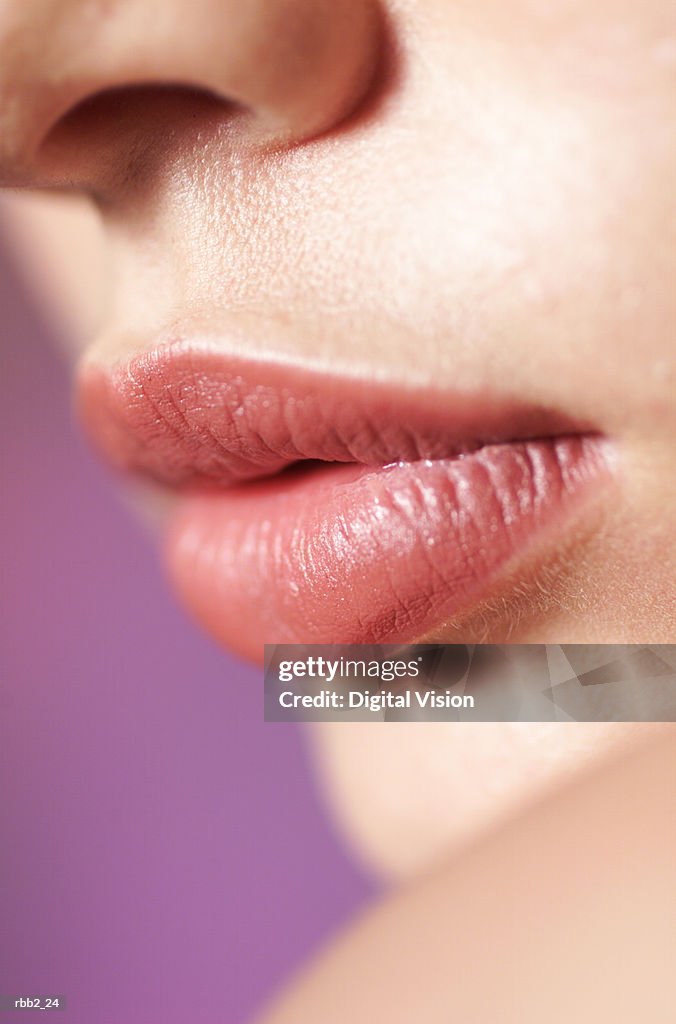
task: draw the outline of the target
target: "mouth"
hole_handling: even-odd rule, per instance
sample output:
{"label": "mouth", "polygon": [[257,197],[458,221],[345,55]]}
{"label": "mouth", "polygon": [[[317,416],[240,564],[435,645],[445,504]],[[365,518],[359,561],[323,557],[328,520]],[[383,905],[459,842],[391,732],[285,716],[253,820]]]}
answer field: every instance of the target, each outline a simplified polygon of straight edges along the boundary
{"label": "mouth", "polygon": [[178,497],[167,539],[169,563],[181,593],[206,627],[228,646],[259,660],[264,643],[370,643],[413,642],[490,598],[496,587],[537,549],[545,553],[560,542],[585,500],[609,474],[608,442],[586,424],[574,423],[560,413],[493,395],[449,394],[447,389],[394,386],[379,380],[341,377],[287,362],[229,356],[204,343],[179,341],[166,344],[107,370],[90,362],[79,375],[79,407],[89,433],[115,466],[151,477],[174,490]]}

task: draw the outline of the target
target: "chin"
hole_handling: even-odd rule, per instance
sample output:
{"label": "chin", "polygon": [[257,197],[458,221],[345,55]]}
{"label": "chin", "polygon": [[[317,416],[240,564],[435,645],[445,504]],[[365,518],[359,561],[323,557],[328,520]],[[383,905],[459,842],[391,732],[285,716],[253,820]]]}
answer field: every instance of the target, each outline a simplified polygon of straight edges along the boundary
{"label": "chin", "polygon": [[560,787],[570,786],[614,759],[674,728],[672,723],[389,723],[323,723],[307,729],[319,772],[320,786],[332,816],[351,851],[368,870],[381,878],[396,880],[431,868],[449,853],[476,842],[545,799]]}

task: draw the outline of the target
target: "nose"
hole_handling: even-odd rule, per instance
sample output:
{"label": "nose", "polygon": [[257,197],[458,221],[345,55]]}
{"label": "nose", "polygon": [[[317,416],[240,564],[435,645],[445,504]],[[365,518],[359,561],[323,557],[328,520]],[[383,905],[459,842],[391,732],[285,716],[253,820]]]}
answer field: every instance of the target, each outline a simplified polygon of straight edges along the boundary
{"label": "nose", "polygon": [[378,32],[375,0],[0,0],[0,185],[37,186],[45,175],[43,146],[61,120],[82,102],[110,90],[134,86],[179,85],[203,90],[248,111],[247,123],[257,140],[296,141],[324,131],[348,115],[366,91],[376,60]]}

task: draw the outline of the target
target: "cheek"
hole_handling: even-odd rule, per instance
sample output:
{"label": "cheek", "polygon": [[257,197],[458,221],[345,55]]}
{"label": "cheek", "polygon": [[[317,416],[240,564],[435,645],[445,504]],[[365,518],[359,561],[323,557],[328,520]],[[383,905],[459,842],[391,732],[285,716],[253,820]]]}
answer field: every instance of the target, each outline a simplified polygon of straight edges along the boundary
{"label": "cheek", "polygon": [[308,729],[328,805],[346,839],[367,867],[385,877],[400,877],[419,871],[457,846],[475,838],[560,785],[583,775],[612,755],[625,753],[632,747],[654,737],[657,730],[669,729],[669,725],[601,723],[437,723],[433,724],[409,723],[368,724],[324,723]]}

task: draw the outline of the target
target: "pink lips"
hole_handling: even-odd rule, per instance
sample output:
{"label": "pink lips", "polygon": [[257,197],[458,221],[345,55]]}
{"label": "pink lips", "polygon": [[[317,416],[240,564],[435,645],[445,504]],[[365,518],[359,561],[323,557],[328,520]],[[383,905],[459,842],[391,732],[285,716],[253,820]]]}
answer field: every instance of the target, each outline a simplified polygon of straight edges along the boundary
{"label": "pink lips", "polygon": [[573,425],[543,410],[503,401],[393,388],[382,383],[341,379],[280,364],[245,361],[183,343],[164,346],[108,374],[90,367],[82,374],[81,407],[90,430],[116,464],[143,471],[185,490],[169,539],[170,562],[180,589],[203,623],[229,645],[252,657],[261,657],[264,642],[402,642],[415,640],[460,611],[490,596],[491,588],[544,530],[564,521],[594,480],[607,474],[605,441],[570,431]]}

